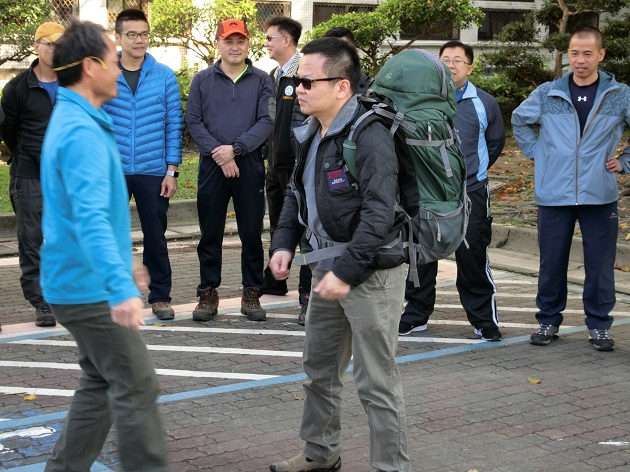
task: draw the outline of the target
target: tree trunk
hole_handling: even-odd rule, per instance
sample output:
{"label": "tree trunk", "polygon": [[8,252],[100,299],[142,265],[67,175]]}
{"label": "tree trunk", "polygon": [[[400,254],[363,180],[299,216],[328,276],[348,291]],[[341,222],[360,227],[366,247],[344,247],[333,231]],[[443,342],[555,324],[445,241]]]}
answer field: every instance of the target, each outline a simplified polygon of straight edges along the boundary
{"label": "tree trunk", "polygon": [[[563,14],[558,26],[559,28],[559,33],[565,33],[567,29],[569,18],[572,13],[569,9],[566,4],[563,0],[558,0],[558,5],[562,10]],[[564,51],[556,50],[555,53],[555,59],[554,78],[558,78],[562,76],[562,60]]]}

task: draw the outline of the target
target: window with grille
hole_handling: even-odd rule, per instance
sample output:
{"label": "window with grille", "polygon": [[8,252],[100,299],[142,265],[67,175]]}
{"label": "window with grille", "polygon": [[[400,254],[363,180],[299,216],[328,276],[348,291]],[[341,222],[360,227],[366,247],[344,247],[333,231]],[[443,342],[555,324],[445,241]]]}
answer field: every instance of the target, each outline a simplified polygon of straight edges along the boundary
{"label": "window with grille", "polygon": [[368,13],[374,10],[376,6],[374,5],[350,4],[337,4],[315,3],[313,6],[313,26],[315,26],[331,19],[334,14],[344,14],[352,12]]}
{"label": "window with grille", "polygon": [[282,16],[291,17],[291,2],[257,2],[256,7],[257,11],[256,16],[256,22],[259,30],[265,32],[266,30],[266,21],[275,16]]}
{"label": "window with grille", "polygon": [[498,33],[502,30],[504,26],[511,22],[524,21],[528,11],[502,10],[484,10],[485,17],[482,21],[482,24],[478,31],[478,41],[489,40],[493,40]]}
{"label": "window with grille", "polygon": [[431,25],[423,25],[419,28],[410,26],[406,26],[403,22],[400,34],[400,40],[407,40],[418,37],[418,39],[425,40],[442,40],[446,41],[459,39],[459,28],[451,23],[439,23]]}
{"label": "window with grille", "polygon": [[149,8],[149,0],[107,0],[108,22],[108,27],[113,31],[115,27],[115,21],[118,14],[125,9],[132,8],[143,10],[148,18]]}
{"label": "window with grille", "polygon": [[65,26],[69,26],[70,23],[73,17],[78,18],[79,16],[79,0],[50,0],[50,4],[52,8],[53,12],[53,20]]}

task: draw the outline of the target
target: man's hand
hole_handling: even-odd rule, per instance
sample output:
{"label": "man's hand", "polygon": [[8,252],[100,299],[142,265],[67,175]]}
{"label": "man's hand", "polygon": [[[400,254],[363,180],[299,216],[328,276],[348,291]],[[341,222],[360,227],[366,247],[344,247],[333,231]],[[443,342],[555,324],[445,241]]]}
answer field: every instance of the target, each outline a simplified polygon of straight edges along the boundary
{"label": "man's hand", "polygon": [[273,275],[276,280],[287,280],[290,274],[290,270],[289,265],[294,255],[291,252],[282,250],[277,250],[272,256],[269,262],[269,267]]}
{"label": "man's hand", "polygon": [[218,166],[222,166],[227,163],[234,160],[235,156],[234,154],[232,145],[220,145],[211,152],[211,156]]}
{"label": "man's hand", "polygon": [[622,171],[622,167],[618,160],[619,159],[617,159],[613,157],[608,160],[605,165],[607,170],[610,172],[615,172],[617,173]]}
{"label": "man's hand", "polygon": [[318,293],[323,299],[330,300],[334,300],[343,298],[347,296],[351,288],[351,286],[335,276],[333,272],[328,272],[317,285],[314,289],[314,292]]}
{"label": "man's hand", "polygon": [[161,191],[160,196],[169,199],[174,195],[178,187],[177,182],[177,178],[169,176],[165,176],[162,181],[161,186]]}
{"label": "man's hand", "polygon": [[111,315],[114,322],[124,327],[138,331],[140,326],[145,325],[143,318],[143,311],[144,305],[142,301],[139,297],[133,297],[111,307]]}
{"label": "man's hand", "polygon": [[221,166],[221,168],[223,171],[225,177],[228,178],[237,178],[241,175],[239,169],[234,160],[232,160]]}
{"label": "man's hand", "polygon": [[147,268],[143,264],[138,261],[133,261],[132,271],[135,283],[138,288],[141,292],[147,290],[150,282],[150,277]]}

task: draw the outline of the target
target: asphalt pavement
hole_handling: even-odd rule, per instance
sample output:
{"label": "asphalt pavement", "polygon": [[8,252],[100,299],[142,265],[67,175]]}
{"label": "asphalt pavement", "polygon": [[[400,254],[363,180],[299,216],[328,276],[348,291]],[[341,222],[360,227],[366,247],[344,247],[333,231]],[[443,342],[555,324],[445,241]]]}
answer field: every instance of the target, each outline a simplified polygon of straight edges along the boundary
{"label": "asphalt pavement", "polygon": [[[559,339],[547,347],[531,346],[527,340],[537,324],[534,319],[538,261],[535,231],[496,226],[490,256],[495,281],[503,342],[489,343],[476,339],[459,303],[455,286],[456,264],[448,260],[440,262],[437,303],[427,331],[400,338],[397,356],[403,379],[407,412],[409,452],[416,471],[448,472],[623,471],[630,471],[630,368],[630,275],[616,270],[618,295],[611,334],[617,343],[615,352],[597,352],[588,344],[581,299],[582,271],[579,244],[572,252],[568,306]],[[284,297],[263,296],[261,300],[269,313],[267,322],[250,322],[240,314],[240,244],[233,220],[229,218],[223,250],[224,262],[219,316],[208,324],[191,321],[199,272],[195,249],[198,227],[193,221],[175,218],[175,205],[168,234],[173,274],[173,305],[177,313],[173,322],[158,323],[147,308],[143,335],[156,363],[162,390],[160,402],[172,471],[265,471],[273,461],[295,455],[302,445],[297,433],[303,396],[301,360],[303,329],[295,323],[299,310],[296,291]],[[15,240],[0,239],[1,306],[0,363],[0,470],[24,472],[42,471],[63,423],[78,377],[76,347],[64,328],[35,328],[32,310],[21,297]],[[349,372],[343,397],[342,472],[369,471],[369,429]],[[121,471],[113,432],[93,471]],[[626,265],[626,245],[619,245],[618,265]],[[133,233],[139,259],[141,234]],[[298,280],[292,276],[288,285],[294,291]]]}

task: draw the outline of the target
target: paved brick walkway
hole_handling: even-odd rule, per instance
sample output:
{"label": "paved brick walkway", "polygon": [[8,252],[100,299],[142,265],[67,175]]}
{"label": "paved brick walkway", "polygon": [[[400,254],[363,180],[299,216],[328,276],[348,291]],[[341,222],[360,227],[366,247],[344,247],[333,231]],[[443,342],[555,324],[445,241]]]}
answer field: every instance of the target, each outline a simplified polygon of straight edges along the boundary
{"label": "paved brick walkway", "polygon": [[[561,338],[547,347],[531,346],[527,341],[534,325],[536,278],[508,270],[509,254],[494,253],[504,269],[494,271],[504,342],[496,343],[477,342],[461,308],[454,284],[455,270],[453,262],[441,262],[438,304],[427,331],[400,340],[398,354],[405,392],[408,421],[409,451],[416,471],[449,472],[630,471],[630,368],[630,297],[620,294],[615,311],[616,321],[612,331],[618,350],[608,353],[597,352],[588,344],[581,306],[581,287],[572,284]],[[270,314],[267,323],[251,323],[238,313],[240,284],[238,239],[226,238],[224,276],[220,292],[222,299],[219,317],[210,323],[194,323],[191,318],[199,272],[192,240],[170,242],[174,277],[173,300],[177,313],[176,320],[157,327],[149,317],[143,334],[159,370],[163,396],[160,400],[172,470],[176,472],[199,471],[265,471],[275,459],[293,456],[302,445],[297,433],[303,396],[301,360],[303,329],[294,323],[298,310],[296,292],[286,297],[263,297]],[[6,329],[0,336],[0,400],[0,470],[40,472],[56,439],[80,372],[71,368],[76,364],[76,349],[64,329],[34,329],[29,308],[19,295],[19,269],[10,258],[0,260],[1,294],[0,321]],[[343,472],[369,471],[368,423],[348,373],[343,405]],[[94,470],[121,470],[116,453],[115,437],[112,433]],[[26,401],[23,396],[36,388],[34,401]],[[17,389],[17,394],[5,393],[8,386]],[[523,265],[523,259],[513,258],[513,265]],[[295,278],[288,284],[295,289]]]}

